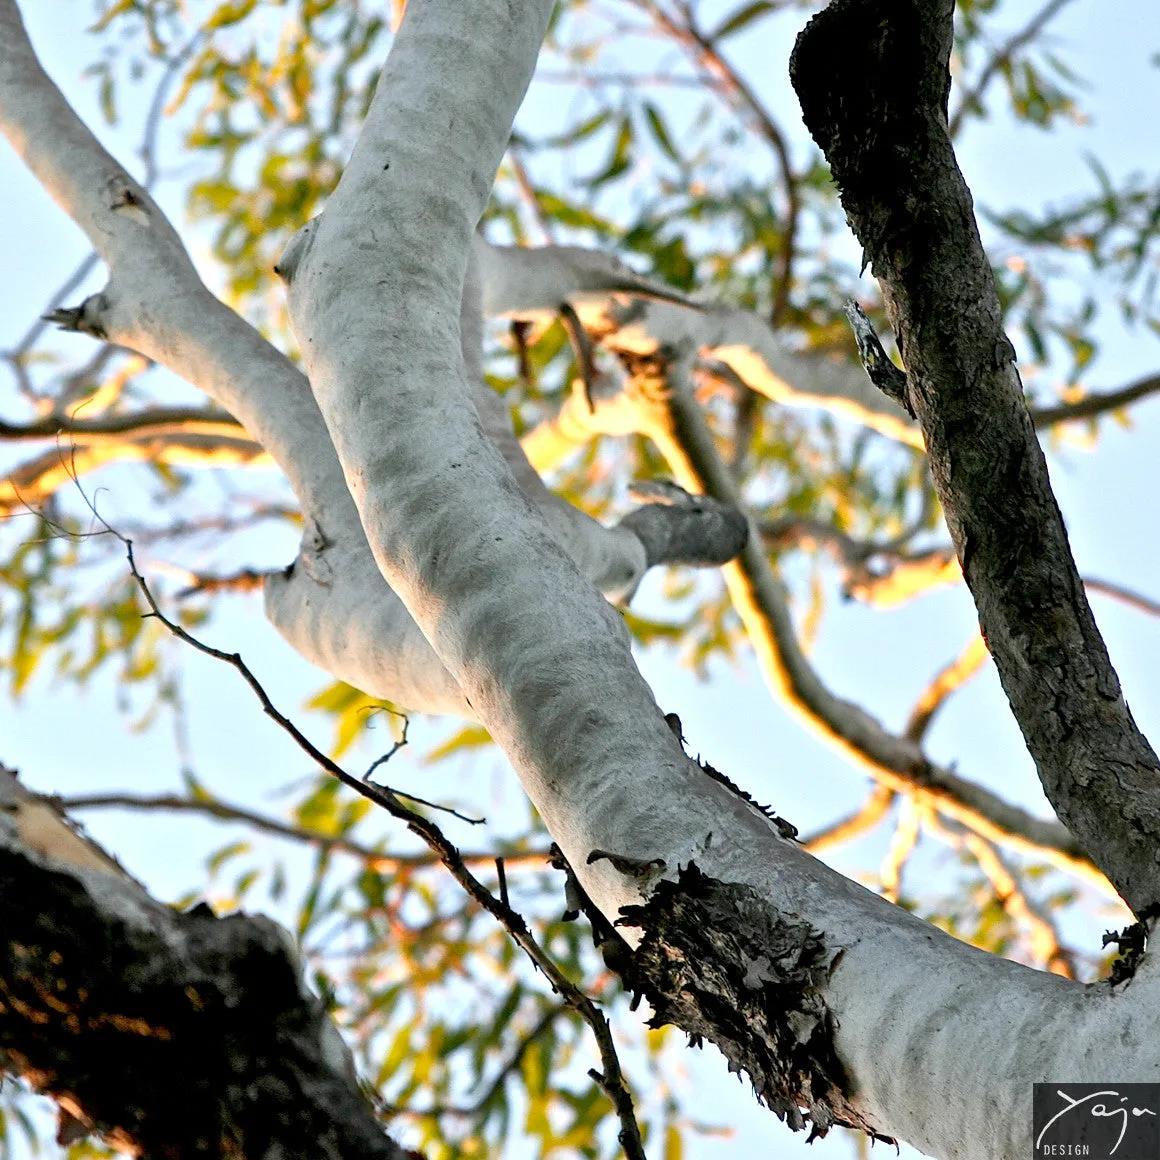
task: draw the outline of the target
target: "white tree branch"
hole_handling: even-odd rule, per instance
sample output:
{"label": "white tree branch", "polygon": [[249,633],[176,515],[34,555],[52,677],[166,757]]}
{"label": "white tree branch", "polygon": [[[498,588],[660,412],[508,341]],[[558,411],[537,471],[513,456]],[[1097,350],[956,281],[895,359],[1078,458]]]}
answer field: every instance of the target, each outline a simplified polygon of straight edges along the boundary
{"label": "white tree branch", "polygon": [[478,236],[475,243],[484,279],[484,307],[487,314],[529,318],[558,311],[563,302],[571,302],[585,324],[610,349],[638,355],[654,355],[663,348],[695,349],[704,362],[724,364],[746,387],[784,405],[823,409],[846,417],[921,450],[922,434],[901,408],[872,385],[858,365],[818,355],[800,355],[785,348],[765,321],[748,311],[699,303],[656,281],[641,277],[614,256],[570,246],[530,248],[494,245]]}
{"label": "white tree branch", "polygon": [[[59,204],[85,230],[111,273],[107,287],[77,308],[57,312],[57,321],[140,352],[202,389],[239,420],[285,471],[306,516],[307,528],[296,564],[266,581],[266,612],[276,629],[305,657],[359,688],[412,709],[473,718],[473,711],[375,566],[307,378],[239,316],[215,298],[201,282],[177,234],[149,195],[104,149],[75,114],[35,58],[13,0],[0,0],[0,121],[9,140]],[[519,449],[501,401],[485,387],[476,367],[474,400],[492,437],[516,467],[525,494],[547,514],[554,533],[586,575],[613,599],[628,599],[650,561],[639,538],[626,527],[606,529],[546,489]],[[82,456],[83,466],[93,467],[109,458],[92,452]],[[478,316],[477,291],[463,308]],[[20,479],[10,501],[19,504]],[[120,458],[145,454],[129,448]]]}
{"label": "white tree branch", "polygon": [[[564,554],[480,427],[460,356],[459,307],[471,238],[547,20],[547,0],[516,13],[500,1],[411,0],[352,161],[324,216],[299,234],[285,260],[293,322],[375,558],[520,774],[523,784],[596,904],[612,920],[665,879],[642,915],[641,953],[680,972],[689,986],[651,996],[695,1023],[700,968],[709,965],[744,1014],[735,1026],[708,1028],[753,1075],[762,1095],[793,1121],[803,1101],[823,1128],[836,1116],[906,1138],[932,1153],[995,1158],[1026,1153],[1031,1081],[1065,1070],[1071,1079],[1095,1078],[1113,1044],[1123,1078],[1154,1075],[1155,983],[1150,967],[1123,991],[1097,993],[968,948],[840,877],[795,847],[773,820],[686,757],[631,661],[625,628]],[[799,964],[800,1009],[771,998],[788,975],[774,942]],[[708,879],[671,879],[694,861]],[[708,948],[707,960],[687,953],[693,944]],[[790,1048],[792,1068],[770,1044]]]}

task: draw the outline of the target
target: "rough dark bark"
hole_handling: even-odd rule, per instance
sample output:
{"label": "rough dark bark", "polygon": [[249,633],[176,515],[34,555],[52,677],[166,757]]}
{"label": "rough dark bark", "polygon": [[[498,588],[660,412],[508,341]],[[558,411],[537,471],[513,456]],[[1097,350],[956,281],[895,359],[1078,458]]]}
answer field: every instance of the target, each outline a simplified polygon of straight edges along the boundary
{"label": "rough dark bark", "polygon": [[810,1140],[824,1135],[835,1123],[874,1132],[850,1103],[851,1083],[834,1050],[834,1022],[822,996],[836,957],[811,925],[791,915],[782,915],[748,887],[716,881],[691,864],[680,871],[679,882],[662,881],[645,905],[625,908],[618,926],[643,928],[641,945],[618,964],[627,986],[647,998],[654,1013],[649,1025],[681,1027],[695,1043],[707,1038],[723,1052],[732,1070],[746,1072],[756,1095],[795,1131],[810,1123]]}
{"label": "rough dark bark", "polygon": [[799,35],[790,68],[807,127],[827,155],[848,219],[881,285],[907,370],[907,398],[923,428],[938,495],[1006,693],[1053,807],[1139,916],[1160,904],[1160,762],[1134,723],[1083,591],[1014,364],[1014,350],[1004,331],[991,268],[980,243],[971,197],[956,162],[946,122],[954,0],[834,0]]}
{"label": "rough dark bark", "polygon": [[386,1135],[359,1089],[322,1004],[304,989],[284,935],[273,923],[240,915],[217,919],[205,907],[183,915],[159,904],[115,877],[54,867],[16,847],[0,843],[0,905],[4,937],[0,942],[0,1065],[21,1075],[60,1103],[64,1139],[94,1131],[134,1154],[177,1160],[194,1157],[301,1157],[400,1160],[408,1154]]}

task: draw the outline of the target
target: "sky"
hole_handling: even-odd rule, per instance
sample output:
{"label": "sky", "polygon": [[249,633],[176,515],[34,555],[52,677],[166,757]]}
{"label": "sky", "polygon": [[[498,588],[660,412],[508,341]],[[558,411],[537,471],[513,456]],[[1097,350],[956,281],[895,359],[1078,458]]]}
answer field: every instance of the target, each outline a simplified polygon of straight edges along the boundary
{"label": "sky", "polygon": [[[1091,127],[1050,134],[988,122],[968,130],[959,159],[978,200],[994,206],[1037,205],[1089,187],[1085,157],[1092,150],[1114,175],[1156,165],[1154,110],[1160,106],[1160,73],[1148,60],[1160,45],[1160,6],[1139,3],[1119,6],[1114,20],[1107,5],[1080,0],[1056,24],[1056,36],[1081,59],[1090,84]],[[658,650],[639,658],[663,708],[678,711],[691,747],[808,832],[861,801],[866,780],[799,727],[767,694],[752,660],[713,664],[706,682],[681,667],[673,654]],[[127,735],[109,680],[101,677],[84,690],[39,679],[21,704],[0,703],[0,758],[36,788],[65,794],[117,788],[156,793],[177,788],[179,764],[167,731]],[[1050,471],[1081,571],[1160,597],[1160,512],[1155,501],[1160,402],[1135,407],[1130,430],[1109,422],[1096,452],[1066,443],[1050,450]],[[935,593],[902,611],[872,614],[832,599],[812,659],[836,692],[859,700],[891,727],[899,727],[928,678],[965,645],[976,620],[962,589]],[[228,798],[276,812],[272,791],[309,767],[292,745],[258,710],[241,684],[209,659],[191,654],[185,663],[193,757],[198,776]],[[6,146],[0,146],[0,263],[9,276],[0,282],[0,346],[14,342],[87,248],[79,232],[47,198]],[[990,667],[943,712],[929,737],[930,754],[1029,808],[1046,811],[1031,762]],[[88,814],[87,827],[162,897],[177,897],[200,879],[205,852],[226,841],[230,830],[195,818]],[[730,1138],[691,1139],[689,1160],[807,1155],[801,1137],[790,1138],[708,1051],[688,1056],[690,1099],[734,1130]],[[43,61],[81,113],[123,160],[138,141],[131,125],[110,132],[96,114],[95,87],[80,77],[96,50],[77,30],[77,5],[59,0],[24,0],[25,15]],[[212,641],[243,651],[278,704],[293,712],[325,682],[319,672],[295,656],[264,623],[257,597],[225,601],[212,626]],[[1160,622],[1096,596],[1092,604],[1138,723],[1160,738]],[[392,779],[401,788],[453,796],[460,779],[484,779],[499,810],[512,798],[514,778],[498,753],[435,775],[416,759],[439,734],[439,726],[420,725],[412,755],[406,750],[391,763]],[[1155,338],[1111,330],[1091,386],[1111,389],[1157,369],[1160,353]],[[790,121],[796,106],[783,73],[789,40],[741,43],[737,63],[753,65],[764,96]],[[835,853],[833,863],[851,874],[871,870],[882,855],[887,833]],[[918,853],[909,872],[936,885],[954,874],[950,856],[933,846]],[[1094,914],[1072,932],[1091,948],[1114,916]],[[809,1150],[814,1157],[850,1155],[848,1143],[828,1141]],[[640,599],[645,608],[658,599],[659,578],[651,576]],[[166,205],[178,226],[185,225],[181,202],[171,194]],[[315,737],[325,743],[328,726],[308,720]],[[0,408],[12,401],[0,387]]]}

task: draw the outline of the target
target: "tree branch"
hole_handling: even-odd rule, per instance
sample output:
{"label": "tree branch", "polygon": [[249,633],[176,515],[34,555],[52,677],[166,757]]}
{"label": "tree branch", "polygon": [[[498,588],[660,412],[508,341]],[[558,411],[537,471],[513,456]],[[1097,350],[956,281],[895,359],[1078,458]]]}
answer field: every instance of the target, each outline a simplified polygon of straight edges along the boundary
{"label": "tree branch", "polygon": [[587,329],[607,348],[628,357],[655,357],[664,349],[684,349],[692,345],[707,363],[722,365],[749,389],[784,405],[821,409],[844,416],[921,450],[921,435],[904,411],[872,387],[854,364],[821,355],[799,355],[782,345],[767,322],[747,311],[704,304],[638,274],[611,255],[569,246],[531,248],[493,245],[477,237],[484,283],[484,309],[487,314],[529,318],[555,313],[561,301],[570,301]]}
{"label": "tree branch", "polygon": [[[442,864],[435,852],[410,855],[389,853],[345,838],[289,824],[256,812],[215,799],[192,798],[169,794],[148,796],[125,793],[100,794],[59,796],[53,799],[63,810],[116,809],[151,812],[157,811],[195,814],[224,822],[237,822],[280,838],[350,855],[380,874],[398,874]],[[545,869],[551,853],[545,849],[502,853],[506,868]],[[496,852],[470,851],[459,854],[465,866],[484,868],[494,866]]]}
{"label": "tree branch", "polygon": [[1160,375],[1149,375],[1128,386],[1118,390],[1092,393],[1081,399],[1051,407],[1035,407],[1030,410],[1032,421],[1036,429],[1043,429],[1067,422],[1091,418],[1125,407],[1137,401],[1145,399],[1160,391]]}
{"label": "tree branch", "polygon": [[87,445],[119,441],[129,438],[149,438],[174,435],[207,435],[241,439],[245,434],[243,426],[226,411],[211,407],[170,407],[158,405],[135,411],[104,415],[99,418],[80,418],[54,413],[25,424],[10,423],[0,419],[0,439],[8,441],[26,441],[47,439],[62,435],[72,436]]}
{"label": "tree branch", "polygon": [[950,696],[977,674],[990,655],[980,633],[976,631],[958,657],[939,671],[915,703],[903,732],[904,737],[920,743],[928,731],[935,716]]}
{"label": "tree branch", "polygon": [[807,125],[828,156],[848,217],[881,284],[907,370],[907,396],[922,425],[935,484],[989,649],[1048,796],[1058,814],[1138,915],[1160,908],[1160,762],[1132,719],[1084,594],[1006,336],[991,269],[978,236],[968,190],[957,166],[946,123],[954,0],[900,0],[886,11],[868,0],[836,0],[801,33],[790,66]]}
{"label": "tree branch", "polygon": [[849,815],[817,832],[802,839],[803,848],[816,855],[827,849],[847,842],[871,830],[885,817],[897,796],[896,791],[881,785],[876,785],[859,808]]}
{"label": "tree branch", "polygon": [[[1034,854],[1106,890],[1108,884],[1064,826],[1039,819],[953,772],[933,765],[916,742],[892,734],[859,706],[836,696],[822,681],[803,652],[796,635],[783,582],[773,570],[758,536],[752,535],[739,557],[722,568],[731,599],[746,629],[770,691],[810,729],[888,789],[910,794],[979,833],[1011,848]],[[633,384],[641,432],[654,440],[677,480],[690,491],[702,491],[730,505],[741,503],[735,484],[723,463],[680,365],[663,367],[641,364],[666,380],[668,389],[646,384]]]}
{"label": "tree branch", "polygon": [[248,439],[216,436],[171,434],[59,447],[20,464],[0,481],[0,516],[10,515],[44,501],[83,475],[110,464],[131,462],[204,467],[269,467],[274,462],[260,445]]}
{"label": "tree branch", "polygon": [[[269,920],[236,914],[219,920],[204,906],[182,915],[156,902],[90,843],[88,856],[77,857],[63,818],[45,801],[21,788],[9,771],[0,770],[0,902],[5,918],[5,937],[0,944],[0,1031],[4,1064],[61,1103],[62,1134],[98,1132],[118,1148],[146,1155],[190,1156],[228,1152],[403,1160],[406,1155],[384,1132],[358,1086],[348,1054],[322,1003],[305,987],[289,936]],[[41,839],[54,816],[63,841]]]}

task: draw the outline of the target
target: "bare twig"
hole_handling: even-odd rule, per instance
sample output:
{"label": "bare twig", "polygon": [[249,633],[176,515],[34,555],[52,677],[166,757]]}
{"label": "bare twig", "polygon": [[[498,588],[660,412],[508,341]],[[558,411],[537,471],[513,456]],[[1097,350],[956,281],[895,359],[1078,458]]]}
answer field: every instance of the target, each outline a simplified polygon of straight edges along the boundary
{"label": "bare twig", "polygon": [[[240,823],[280,838],[346,854],[362,861],[370,868],[382,873],[400,873],[442,865],[441,859],[433,852],[418,854],[390,854],[347,838],[288,824],[248,809],[212,798],[193,798],[170,794],[148,796],[125,793],[62,796],[54,799],[65,811],[96,809],[122,809],[134,811],[191,813],[229,823]],[[507,868],[540,869],[545,867],[550,853],[546,849],[511,852],[502,855]],[[488,867],[494,864],[497,856],[493,852],[471,851],[459,853],[466,866]]]}
{"label": "bare twig", "polygon": [[343,784],[400,820],[430,847],[471,898],[497,919],[570,1007],[583,1017],[593,1032],[604,1068],[597,1081],[614,1106],[621,1124],[619,1138],[629,1160],[646,1160],[642,1140],[607,1019],[588,996],[568,978],[537,941],[521,915],[490,892],[467,868],[458,850],[435,823],[405,806],[396,790],[352,776],[320,750],[272,702],[261,683],[237,653],[228,653],[198,640],[162,612],[135,563],[131,542],[120,537],[125,544],[129,568],[153,614],[172,634],[199,651],[232,666],[255,694],[265,714],[276,722],[313,761]]}
{"label": "bare twig", "polygon": [[1033,407],[1030,411],[1034,427],[1042,429],[1066,422],[1090,418],[1121,408],[1160,392],[1160,375],[1149,375],[1126,387],[1117,390],[1094,393],[1070,403],[1063,403],[1053,407]]}
{"label": "bare twig", "polygon": [[1160,603],[1119,585],[1095,578],[1085,577],[1083,581],[1086,590],[1099,593],[1122,602],[1142,612],[1152,615],[1160,615]]}
{"label": "bare twig", "polygon": [[882,896],[897,904],[900,895],[902,873],[909,858],[916,848],[920,836],[922,813],[912,796],[904,795],[894,835],[882,863],[879,874]]}
{"label": "bare twig", "polygon": [[143,438],[170,435],[223,435],[236,439],[245,436],[244,428],[227,412],[219,408],[202,406],[186,407],[154,406],[137,411],[104,416],[96,419],[74,418],[57,412],[25,424],[8,423],[0,419],[0,439],[11,441],[43,440],[62,435],[74,436],[88,444],[131,437]]}
{"label": "bare twig", "polygon": [[812,854],[818,854],[824,850],[850,841],[874,828],[886,815],[896,799],[896,792],[884,786],[876,785],[859,808],[848,816],[802,839],[802,846]]}
{"label": "bare twig", "polygon": [[597,376],[593,352],[593,345],[574,307],[569,302],[562,302],[559,309],[560,319],[570,341],[590,412],[595,413],[596,407],[594,388]]}

